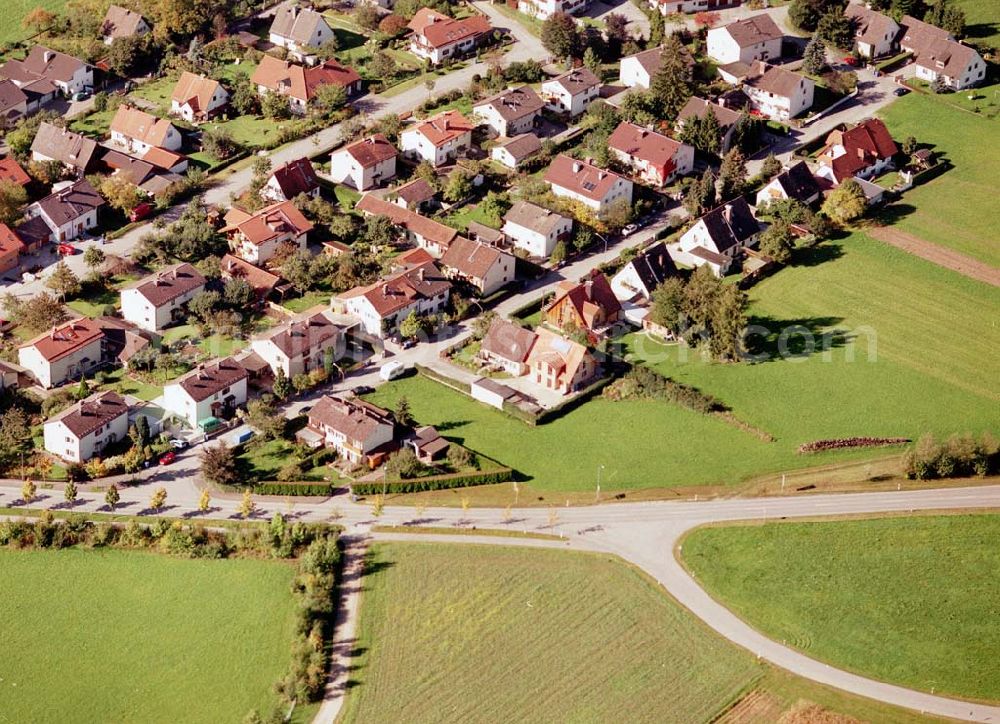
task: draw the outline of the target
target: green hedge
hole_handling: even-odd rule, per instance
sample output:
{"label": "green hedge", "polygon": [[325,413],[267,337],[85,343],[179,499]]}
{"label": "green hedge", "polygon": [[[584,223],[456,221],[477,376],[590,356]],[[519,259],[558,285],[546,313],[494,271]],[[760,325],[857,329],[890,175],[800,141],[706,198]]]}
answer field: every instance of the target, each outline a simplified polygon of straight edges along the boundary
{"label": "green hedge", "polygon": [[267,481],[253,485],[253,492],[260,495],[282,495],[330,497],[335,493],[335,485],[328,482],[289,482]]}
{"label": "green hedge", "polygon": [[503,468],[484,472],[470,473],[457,473],[395,481],[386,483],[380,481],[359,483],[355,483],[352,487],[352,492],[357,495],[375,495],[383,492],[396,494],[401,493],[408,493],[509,482],[513,476],[513,471],[509,468]]}

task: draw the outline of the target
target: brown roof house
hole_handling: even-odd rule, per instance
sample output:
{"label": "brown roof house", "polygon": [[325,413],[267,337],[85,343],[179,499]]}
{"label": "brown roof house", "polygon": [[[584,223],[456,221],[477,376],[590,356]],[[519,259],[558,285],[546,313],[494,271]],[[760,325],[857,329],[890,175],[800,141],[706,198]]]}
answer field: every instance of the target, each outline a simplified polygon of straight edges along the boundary
{"label": "brown roof house", "polygon": [[597,361],[591,352],[583,345],[559,335],[543,327],[539,327],[536,332],[536,339],[528,356],[529,377],[534,383],[546,389],[568,394],[584,387],[596,376],[598,369]]}
{"label": "brown roof house", "polygon": [[528,252],[530,256],[537,258],[548,258],[559,241],[569,240],[573,227],[573,219],[532,203],[520,200],[515,202],[504,216],[503,233],[512,245]]}
{"label": "brown roof house", "polygon": [[[619,79],[620,84],[629,88],[649,89],[653,78],[662,66],[665,49],[660,46],[625,57],[620,60]],[[689,67],[694,65],[694,59],[685,48],[684,55]]]}
{"label": "brown roof house", "polygon": [[432,426],[423,426],[416,429],[412,435],[405,440],[406,445],[412,448],[419,461],[429,464],[445,457],[451,443],[445,438]]}
{"label": "brown roof house", "polygon": [[741,115],[740,111],[696,97],[691,97],[679,113],[676,124],[676,129],[679,133],[688,119],[695,118],[703,119],[711,112],[715,117],[720,130],[720,151],[723,155],[730,150],[736,125]]}
{"label": "brown roof house", "polygon": [[367,190],[380,185],[396,176],[396,161],[398,152],[395,146],[382,134],[375,134],[349,144],[333,152],[331,158],[331,177],[335,182],[347,185],[357,190]]}
{"label": "brown roof house", "polygon": [[542,147],[542,141],[533,133],[526,133],[510,138],[499,138],[490,152],[491,158],[511,169],[517,169],[521,163],[538,153]]}
{"label": "brown roof house", "polygon": [[82,179],[60,189],[30,205],[27,210],[28,220],[17,228],[18,233],[27,244],[26,236],[34,242],[51,240],[57,242],[70,241],[78,238],[98,225],[98,212],[106,203],[103,198],[86,180]]}
{"label": "brown roof house", "polygon": [[679,272],[664,243],[660,242],[640,253],[622,267],[611,279],[611,289],[620,302],[650,300],[655,289],[667,279],[671,277],[679,276]]}
{"label": "brown roof house", "polygon": [[104,333],[96,320],[84,318],[66,323],[36,337],[18,348],[18,361],[42,387],[48,389],[68,381],[79,378],[92,371],[102,364]]}
{"label": "brown roof house", "polygon": [[311,162],[308,158],[301,158],[294,161],[290,161],[272,171],[267,181],[261,189],[260,194],[265,199],[275,203],[294,200],[300,193],[317,199],[320,195],[320,186],[319,179]]}
{"label": "brown roof house", "polygon": [[599,217],[605,216],[615,202],[623,202],[631,207],[633,187],[632,181],[613,172],[602,169],[586,161],[578,160],[560,153],[551,163],[544,177],[545,181],[551,185],[554,195],[577,201],[591,210]]}
{"label": "brown roof house", "polygon": [[726,25],[709,29],[707,36],[707,55],[721,65],[737,63],[749,64],[755,60],[770,60],[781,56],[784,34],[767,12],[736,20]]}
{"label": "brown roof house", "polygon": [[354,208],[368,215],[380,215],[387,216],[395,226],[405,233],[407,240],[436,258],[440,258],[458,236],[457,230],[396,204],[389,202],[370,193],[362,197]]}
{"label": "brown roof house", "polygon": [[28,114],[28,97],[14,82],[8,79],[0,79],[0,129],[6,129],[12,127],[22,118]]}
{"label": "brown roof house", "polygon": [[623,319],[623,310],[606,277],[597,270],[593,270],[580,282],[562,281],[557,287],[554,299],[543,308],[543,320],[554,327],[565,330],[580,330],[586,332],[591,339],[595,340],[606,333],[609,328]]}
{"label": "brown roof house", "polygon": [[287,49],[290,56],[300,61],[314,63],[318,59],[311,51],[319,48],[335,37],[334,32],[320,13],[308,8],[301,8],[295,2],[279,6],[269,31],[269,39],[272,44]]}
{"label": "brown roof house", "polygon": [[492,32],[492,26],[487,18],[479,14],[459,20],[454,19],[428,7],[421,7],[407,26],[412,32],[410,43],[410,52],[435,64],[470,52]]}
{"label": "brown roof house", "polygon": [[436,205],[437,190],[424,178],[416,178],[395,188],[385,195],[385,199],[397,205],[415,212],[425,211]]}
{"label": "brown roof house", "polygon": [[854,33],[854,46],[859,54],[870,59],[886,56],[893,52],[900,31],[900,27],[895,20],[860,3],[849,3],[844,10],[844,14],[850,22]]}
{"label": "brown roof house", "polygon": [[804,161],[799,162],[782,171],[757,192],[755,203],[758,207],[770,202],[788,199],[794,199],[808,206],[819,200],[821,196],[821,187]]}
{"label": "brown roof house", "polygon": [[70,462],[82,463],[100,455],[106,447],[126,438],[128,434],[129,405],[125,398],[113,391],[104,391],[89,396],[46,421],[43,427],[44,448],[48,452]]}
{"label": "brown roof house", "polygon": [[116,175],[123,177],[150,196],[154,196],[162,193],[173,184],[179,184],[184,181],[183,177],[172,171],[165,170],[148,161],[123,152],[109,149],[101,159],[105,167]]}
{"label": "brown roof house", "polygon": [[395,443],[395,420],[390,412],[358,398],[349,399],[325,395],[315,404],[308,414],[308,425],[296,436],[308,444],[334,448],[342,458],[356,464],[366,462],[373,467],[387,454],[398,447]]}
{"label": "brown roof house", "polygon": [[246,280],[254,290],[255,296],[255,307],[259,308],[263,306],[268,298],[278,286],[281,280],[280,276],[267,271],[231,254],[226,254],[219,263],[222,279],[232,279],[237,278]]}
{"label": "brown roof house", "polygon": [[813,103],[815,84],[810,78],[778,66],[773,66],[759,60],[751,64],[749,74],[742,80],[742,90],[750,101],[750,106],[764,116],[779,121],[785,121],[800,115],[809,109]]}
{"label": "brown roof house", "polygon": [[0,223],[0,273],[6,272],[18,266],[21,254],[27,252],[27,247],[16,233],[5,224]]}
{"label": "brown roof house", "polygon": [[660,187],[665,185],[678,177],[690,174],[693,169],[695,148],[640,126],[623,120],[608,139],[608,146],[614,156],[634,171],[642,181]]}
{"label": "brown roof house", "polygon": [[141,155],[154,146],[171,151],[180,151],[183,140],[179,130],[168,121],[123,103],[117,110],[110,124],[111,141],[129,151]]}
{"label": "brown roof house", "polygon": [[205,289],[206,279],[195,267],[187,263],[180,263],[159,271],[121,290],[121,309],[123,318],[140,328],[150,332],[158,332],[170,325],[180,321],[186,317],[186,303]]}
{"label": "brown roof house", "polygon": [[0,67],[0,78],[8,78],[24,91],[28,97],[28,111],[33,112],[52,99],[57,91],[67,97],[84,90],[94,88],[93,67],[76,58],[40,45],[34,45],[24,60],[9,60]]}
{"label": "brown roof house", "polygon": [[548,109],[558,113],[562,113],[575,117],[585,112],[593,100],[599,97],[601,85],[600,79],[591,71],[585,67],[570,70],[556,77],[543,82],[541,88],[541,94]]}
{"label": "brown roof house", "polygon": [[531,87],[526,85],[519,88],[506,90],[477,103],[473,107],[473,113],[495,134],[502,137],[510,137],[531,131],[545,103]]}
{"label": "brown roof house", "polygon": [[273,257],[281,246],[288,245],[301,250],[306,249],[308,232],[312,230],[313,226],[290,200],[265,207],[253,213],[248,213],[234,207],[225,216],[225,226],[221,231],[227,235],[233,254],[255,265],[263,264]]}
{"label": "brown roof house", "polygon": [[342,358],[346,350],[345,326],[337,323],[333,314],[328,310],[314,310],[306,312],[255,337],[250,344],[251,350],[266,361],[275,375],[280,368],[288,379],[324,366],[327,355],[331,355],[334,362]]}
{"label": "brown roof house", "polygon": [[514,280],[516,259],[513,255],[496,247],[458,236],[452,243],[441,258],[441,265],[444,271],[452,280],[465,282],[473,287],[483,296],[489,296]]}
{"label": "brown roof house", "polygon": [[760,231],[760,227],[744,197],[740,196],[707,212],[687,231],[680,238],[675,248],[670,249],[675,261],[693,267],[708,264],[718,277],[724,275],[733,261],[743,248],[755,245]]}
{"label": "brown roof house", "polygon": [[41,122],[31,146],[33,161],[57,161],[80,176],[96,170],[99,162],[98,145],[94,140],[47,122]]}
{"label": "brown roof house", "polygon": [[282,60],[266,54],[251,76],[251,83],[257,86],[258,94],[262,97],[269,93],[275,93],[288,97],[290,111],[297,115],[305,114],[311,101],[316,97],[317,89],[324,85],[337,85],[343,88],[348,96],[356,95],[362,91],[362,81],[360,75],[354,69],[344,65],[334,59],[329,59],[318,65],[306,67]]}
{"label": "brown roof house", "polygon": [[827,136],[825,147],[817,155],[818,168],[816,175],[838,185],[848,178],[857,177],[867,179],[893,167],[895,155],[900,152],[883,121],[872,117],[847,130],[835,130]]}
{"label": "brown roof house", "polygon": [[117,39],[145,35],[151,31],[150,26],[141,15],[133,10],[116,5],[110,5],[102,23],[100,31],[104,44],[110,45]]}
{"label": "brown roof house", "polygon": [[207,429],[215,425],[217,419],[231,416],[237,407],[246,403],[247,395],[248,370],[233,358],[229,357],[202,364],[164,387],[163,408],[169,413],[192,429]]}
{"label": "brown roof house", "polygon": [[957,41],[946,31],[907,15],[900,20],[901,34],[899,45],[902,50],[913,53],[916,70],[916,77],[929,83],[940,80],[947,87],[953,90],[960,90],[977,85],[986,78],[986,63],[975,49]]}
{"label": "brown roof house", "polygon": [[192,123],[198,123],[206,121],[222,112],[229,102],[229,94],[216,80],[194,74],[188,71],[183,71],[171,94],[171,113],[179,116]]}
{"label": "brown roof house", "polygon": [[494,320],[480,344],[479,357],[483,362],[516,377],[526,374],[528,370],[528,356],[537,337],[534,332],[509,321],[498,318]]}

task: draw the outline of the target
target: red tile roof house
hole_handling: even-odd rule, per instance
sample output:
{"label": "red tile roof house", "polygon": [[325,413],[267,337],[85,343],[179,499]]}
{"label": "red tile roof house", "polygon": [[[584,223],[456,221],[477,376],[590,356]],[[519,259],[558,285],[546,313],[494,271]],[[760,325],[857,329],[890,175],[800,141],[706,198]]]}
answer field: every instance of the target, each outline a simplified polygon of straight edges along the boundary
{"label": "red tile roof house", "polygon": [[229,93],[215,80],[186,71],[181,75],[172,92],[171,99],[171,113],[179,116],[192,123],[198,123],[206,121],[219,114],[225,109],[229,101]]}
{"label": "red tile roof house", "polygon": [[536,332],[536,341],[532,347],[527,361],[530,369],[530,379],[541,387],[560,392],[565,395],[582,388],[595,377],[598,369],[597,361],[586,347],[576,342],[561,336],[543,327],[539,327]]}
{"label": "red tile roof house", "polygon": [[84,90],[94,88],[93,67],[76,58],[40,45],[34,45],[24,60],[9,60],[0,66],[0,77],[7,78],[14,82],[28,97],[28,112],[34,112],[53,99],[56,92],[60,92],[67,97]]}
{"label": "red tile roof house", "polygon": [[334,448],[340,456],[354,464],[365,462],[374,468],[387,453],[398,447],[395,440],[395,420],[390,412],[358,398],[348,399],[326,395],[320,398],[308,414],[308,425],[296,437],[316,447],[321,445]]}
{"label": "red tile roof house", "polygon": [[319,179],[311,162],[308,158],[301,158],[294,161],[290,161],[274,170],[260,191],[261,196],[266,200],[277,203],[292,200],[301,194],[316,198],[320,197],[320,186]]}
{"label": "red tile roof house", "polygon": [[187,263],[179,263],[149,276],[122,289],[120,294],[122,317],[136,326],[150,332],[158,332],[170,325],[180,321],[186,317],[186,303],[205,289],[206,279],[195,267]]}
{"label": "red tile roof house", "polygon": [[272,44],[288,49],[290,57],[306,62],[314,63],[318,59],[309,50],[319,48],[325,43],[335,37],[334,32],[321,14],[311,9],[298,7],[296,2],[279,6],[269,31],[269,39]]}
{"label": "red tile roof house", "polygon": [[137,108],[124,104],[117,109],[110,125],[111,142],[127,150],[140,155],[155,147],[163,148],[169,151],[180,151],[183,140],[178,129],[165,119],[161,119]]}
{"label": "red tile roof house", "polygon": [[125,398],[113,391],[104,391],[89,396],[46,421],[43,427],[44,448],[48,452],[70,462],[81,463],[101,454],[105,447],[125,438],[128,434],[129,405]]}
{"label": "red tile roof house", "polygon": [[676,245],[671,247],[671,254],[675,262],[694,267],[708,264],[717,276],[723,276],[742,249],[755,245],[760,231],[760,227],[744,197],[740,196],[719,206],[703,215],[691,228],[682,235]]}
{"label": "red tile roof house", "polygon": [[103,356],[104,333],[97,320],[83,318],[64,324],[38,336],[18,348],[18,361],[42,387],[48,389],[87,374],[101,365]]}
{"label": "red tile roof house", "polygon": [[578,283],[567,281],[560,282],[556,290],[554,299],[542,309],[543,319],[546,323],[563,330],[577,329],[587,332],[591,339],[596,340],[605,334],[609,328],[624,318],[622,307],[606,277],[596,269]]}
{"label": "red tile roof house", "polygon": [[368,193],[356,204],[355,209],[367,215],[382,215],[388,217],[393,224],[405,232],[407,240],[429,253],[433,258],[441,258],[458,235],[457,230],[395,204]]}
{"label": "red tile roof house", "polygon": [[246,280],[254,290],[255,296],[254,306],[259,309],[264,306],[268,298],[278,286],[281,280],[280,276],[269,272],[230,254],[225,254],[220,263],[221,278],[226,279],[238,278]]}
{"label": "red tile roof house", "polygon": [[382,134],[376,134],[349,144],[333,152],[331,156],[331,176],[334,181],[362,191],[378,186],[396,176],[396,163],[398,152],[395,146]]}
{"label": "red tile roof house", "polygon": [[234,207],[225,216],[225,227],[221,230],[229,238],[230,248],[235,255],[253,264],[263,264],[272,258],[283,245],[289,245],[300,250],[306,249],[308,232],[313,229],[313,224],[307,220],[291,201],[287,201],[268,206],[251,214]]}
{"label": "red tile roof house", "polygon": [[457,57],[470,52],[493,31],[488,19],[481,15],[475,15],[461,20],[457,20],[427,7],[419,9],[407,26],[412,32],[410,44],[410,52],[437,65],[447,59]]}
{"label": "red tile roof house", "polygon": [[265,360],[274,375],[280,368],[288,379],[311,370],[323,367],[327,351],[331,350],[335,361],[345,356],[346,346],[345,328],[337,323],[332,313],[326,309],[304,313],[255,337],[250,344],[251,350]]}
{"label": "red tile roof house", "polygon": [[528,132],[534,128],[535,122],[546,104],[529,85],[514,89],[509,89],[474,104],[473,112],[490,131],[498,136],[509,137]]}
{"label": "red tile roof house", "polygon": [[543,179],[551,185],[553,193],[557,196],[577,201],[590,209],[599,217],[605,216],[614,202],[621,200],[631,206],[632,200],[633,185],[631,181],[611,171],[604,170],[585,161],[580,161],[568,156],[560,154],[551,163]]}
{"label": "red tile roof house", "polygon": [[483,296],[489,296],[514,280],[515,274],[516,258],[511,254],[492,246],[458,236],[441,258],[441,265],[445,273],[453,280],[466,282],[473,287]]}
{"label": "red tile roof house", "polygon": [[99,163],[98,145],[94,140],[47,122],[41,122],[31,146],[33,161],[58,161],[79,176],[96,171]]}
{"label": "red tile roof house", "polygon": [[608,147],[616,157],[638,174],[640,180],[658,187],[664,186],[680,176],[688,175],[692,172],[694,161],[694,151],[693,147],[624,120],[608,138]]}
{"label": "red tile roof house", "polygon": [[710,112],[714,114],[720,129],[720,150],[723,155],[730,150],[736,125],[741,115],[739,111],[696,97],[691,97],[679,113],[675,128],[677,132],[681,131],[686,120],[693,117],[703,118]]}
{"label": "red tile roof house", "polygon": [[162,193],[173,184],[179,184],[183,182],[183,177],[171,171],[167,171],[146,160],[137,158],[124,152],[108,149],[102,158],[103,165],[117,176],[122,176],[150,196],[154,196]]}
{"label": "red tile roof house", "polygon": [[21,254],[27,250],[25,245],[17,234],[5,224],[0,223],[0,273],[6,272],[18,266]]}
{"label": "red tile roof house", "polygon": [[333,301],[334,311],[349,314],[358,319],[365,332],[376,337],[383,338],[393,335],[400,322],[413,312],[419,315],[434,314],[442,311],[447,306],[451,289],[451,283],[431,257],[424,250],[416,249],[397,257],[397,263],[401,268],[370,285],[356,288],[340,294]]}
{"label": "red tile roof house", "polygon": [[9,182],[23,186],[31,183],[31,178],[16,160],[12,157],[0,158],[0,182]]}
{"label": "red tile roof house", "polygon": [[516,377],[528,373],[528,356],[537,337],[534,332],[509,321],[498,318],[494,320],[481,342],[478,356],[485,364],[494,366],[506,373]]}
{"label": "red tile roof house", "polygon": [[257,87],[258,94],[262,97],[269,93],[276,93],[287,97],[290,111],[297,115],[303,115],[307,112],[310,102],[316,97],[317,89],[324,85],[337,85],[343,88],[348,96],[355,96],[362,91],[362,79],[355,70],[331,58],[318,66],[303,67],[265,54],[249,80]]}
{"label": "red tile roof house", "polygon": [[226,418],[232,415],[237,407],[246,403],[249,371],[235,359],[228,357],[203,364],[164,387],[162,407],[176,418],[184,422],[191,430],[206,426],[210,418]]}
{"label": "red tile roof house", "polygon": [[401,137],[401,148],[405,157],[420,161],[427,161],[435,166],[440,166],[454,161],[465,154],[472,145],[472,135],[475,125],[459,112],[452,110],[441,113],[434,117],[403,130]]}
{"label": "red tile roof house", "polygon": [[828,135],[825,146],[817,156],[818,167],[816,175],[838,185],[848,178],[858,177],[867,179],[894,167],[894,156],[900,151],[881,119],[868,119],[845,131],[835,130]]}
{"label": "red tile roof house", "polygon": [[79,180],[30,205],[27,210],[28,222],[18,227],[20,236],[20,229],[27,224],[26,232],[30,234],[44,236],[44,229],[36,222],[41,219],[48,231],[47,240],[59,242],[74,240],[98,225],[98,210],[107,204],[87,180]]}

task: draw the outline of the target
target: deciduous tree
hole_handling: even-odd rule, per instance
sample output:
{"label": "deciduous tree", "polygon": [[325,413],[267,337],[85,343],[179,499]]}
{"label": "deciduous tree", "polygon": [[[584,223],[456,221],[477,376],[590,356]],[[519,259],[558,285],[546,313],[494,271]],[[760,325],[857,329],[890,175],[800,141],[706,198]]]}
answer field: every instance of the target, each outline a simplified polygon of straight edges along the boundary
{"label": "deciduous tree", "polygon": [[167,499],[167,490],[162,486],[155,489],[150,499],[150,508],[154,511],[158,512],[165,506]]}
{"label": "deciduous tree", "polygon": [[852,178],[846,180],[830,193],[823,205],[822,210],[825,215],[838,224],[846,224],[859,218],[865,213],[867,206],[867,201],[864,191],[858,182]]}
{"label": "deciduous tree", "polygon": [[27,193],[24,187],[12,181],[4,180],[0,182],[0,222],[9,225],[13,225],[22,215],[22,210],[28,200]]}
{"label": "deciduous tree", "polygon": [[575,20],[569,14],[562,12],[555,12],[542,24],[541,39],[545,48],[556,57],[561,59],[576,57],[579,52],[580,39]]}
{"label": "deciduous tree", "polygon": [[75,274],[64,261],[60,261],[55,267],[53,271],[45,283],[46,287],[50,289],[56,293],[60,299],[74,296],[79,293],[81,287],[79,278]]}
{"label": "deciduous tree", "polygon": [[221,441],[213,446],[206,446],[201,452],[201,474],[208,481],[215,484],[225,486],[232,486],[240,483],[240,477],[237,468],[237,461],[235,452]]}

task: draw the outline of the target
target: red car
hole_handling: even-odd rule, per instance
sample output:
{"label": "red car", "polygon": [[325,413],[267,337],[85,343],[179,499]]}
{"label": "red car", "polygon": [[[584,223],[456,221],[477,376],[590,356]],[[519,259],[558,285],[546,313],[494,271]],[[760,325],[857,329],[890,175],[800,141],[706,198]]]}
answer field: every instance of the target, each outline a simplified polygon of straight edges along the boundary
{"label": "red car", "polygon": [[848,65],[853,66],[857,66],[858,62],[853,56],[850,56],[842,58],[842,62]]}
{"label": "red car", "polygon": [[175,461],[176,457],[176,453],[172,451],[169,451],[160,458],[159,463],[161,465],[168,465]]}
{"label": "red car", "polygon": [[63,255],[73,255],[76,251],[74,247],[68,244],[59,244],[57,248],[58,254]]}
{"label": "red car", "polygon": [[131,222],[136,222],[146,218],[151,214],[154,208],[152,204],[145,202],[138,205],[131,210],[129,218]]}

